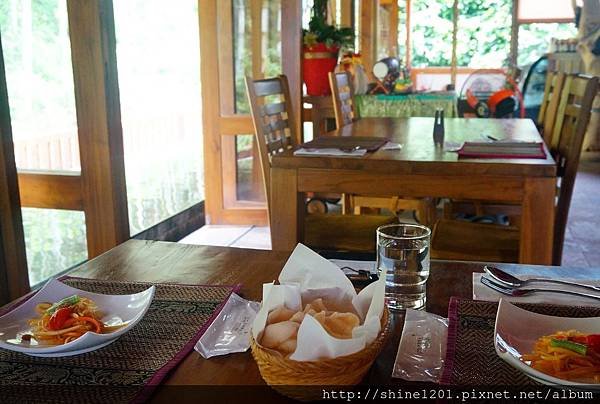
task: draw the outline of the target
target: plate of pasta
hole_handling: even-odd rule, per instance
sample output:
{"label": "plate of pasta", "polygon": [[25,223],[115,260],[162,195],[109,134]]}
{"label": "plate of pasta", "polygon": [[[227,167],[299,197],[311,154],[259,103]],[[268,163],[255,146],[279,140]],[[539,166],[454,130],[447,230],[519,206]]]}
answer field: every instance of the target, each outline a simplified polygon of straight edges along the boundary
{"label": "plate of pasta", "polygon": [[494,340],[496,352],[502,359],[531,378],[544,384],[553,385],[584,386],[588,388],[600,389],[600,317],[576,318],[558,317],[539,314],[525,310],[501,299],[499,304],[496,321]]}
{"label": "plate of pasta", "polygon": [[53,279],[31,297],[6,314],[0,317],[0,347],[34,356],[54,357],[74,355],[96,350],[113,342],[132,328],[144,317],[156,292],[154,285],[137,294],[125,295],[106,295],[80,290]]}

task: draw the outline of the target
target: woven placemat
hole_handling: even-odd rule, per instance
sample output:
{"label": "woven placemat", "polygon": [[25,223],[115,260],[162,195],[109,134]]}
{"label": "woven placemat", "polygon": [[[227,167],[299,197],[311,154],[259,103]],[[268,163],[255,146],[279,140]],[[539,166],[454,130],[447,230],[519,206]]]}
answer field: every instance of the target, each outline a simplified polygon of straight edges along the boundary
{"label": "woven placemat", "polygon": [[[0,380],[1,402],[107,402],[116,403],[145,400],[175,366],[192,350],[194,345],[219,311],[231,293],[237,290],[240,286],[209,286],[157,284],[154,298],[144,318],[131,330],[109,345],[92,352],[68,357],[50,358],[34,357],[0,348]],[[133,294],[147,289],[151,284],[147,283],[107,281],[76,278],[66,278],[61,281],[75,288],[103,294]]]}
{"label": "woven placemat", "polygon": [[[487,386],[507,386],[534,385],[538,384],[502,360],[495,351],[494,344],[494,329],[498,303],[465,299],[453,298],[450,301],[448,313],[449,320],[447,349],[443,374],[440,383],[452,385]],[[537,313],[561,317],[595,317],[600,316],[600,308],[552,305],[548,304],[516,304],[522,308]]]}

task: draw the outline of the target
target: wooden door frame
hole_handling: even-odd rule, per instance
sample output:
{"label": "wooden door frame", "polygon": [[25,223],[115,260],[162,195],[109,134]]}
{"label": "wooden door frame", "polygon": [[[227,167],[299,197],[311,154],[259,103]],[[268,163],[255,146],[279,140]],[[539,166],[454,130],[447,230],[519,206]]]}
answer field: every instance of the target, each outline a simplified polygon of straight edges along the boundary
{"label": "wooden door frame", "polygon": [[[199,0],[200,51],[201,55],[201,79],[203,110],[206,223],[211,224],[245,224],[266,225],[268,221],[266,203],[262,202],[238,201],[235,194],[235,169],[231,164],[235,161],[235,156],[232,152],[236,134],[254,134],[254,128],[250,114],[235,114],[234,99],[223,95],[234,93],[233,77],[232,18],[231,0]],[[282,38],[282,72],[288,76],[297,125],[297,133],[301,133],[300,109],[301,105],[301,39],[302,7],[301,0],[281,0]],[[255,10],[257,3],[252,0],[251,4]],[[262,183],[254,184],[262,188]]]}

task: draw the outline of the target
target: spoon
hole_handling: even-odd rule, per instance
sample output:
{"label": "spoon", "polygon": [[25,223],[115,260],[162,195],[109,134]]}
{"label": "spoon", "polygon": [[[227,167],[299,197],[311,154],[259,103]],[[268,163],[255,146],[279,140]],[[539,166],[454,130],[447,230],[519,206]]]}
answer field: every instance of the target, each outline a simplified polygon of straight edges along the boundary
{"label": "spoon", "polygon": [[596,291],[600,291],[600,287],[596,286],[567,281],[563,280],[538,278],[522,279],[516,277],[498,268],[490,266],[484,266],[484,271],[497,281],[508,286],[516,288],[521,287],[534,282],[543,282],[559,284],[578,287]]}
{"label": "spoon", "polygon": [[498,292],[509,296],[516,297],[521,297],[530,295],[534,293],[552,293],[563,294],[594,299],[600,300],[600,296],[584,293],[567,290],[551,289],[537,288],[521,289],[517,289],[509,287],[504,287],[485,277],[481,277],[481,283]]}

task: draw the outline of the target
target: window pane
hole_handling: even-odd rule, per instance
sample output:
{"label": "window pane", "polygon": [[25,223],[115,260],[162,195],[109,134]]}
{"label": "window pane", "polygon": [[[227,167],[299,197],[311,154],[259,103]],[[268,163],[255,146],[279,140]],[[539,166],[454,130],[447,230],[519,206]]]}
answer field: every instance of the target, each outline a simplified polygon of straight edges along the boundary
{"label": "window pane", "polygon": [[549,51],[551,38],[564,39],[574,38],[577,34],[577,29],[573,23],[537,23],[533,24],[519,25],[518,44],[518,65],[523,66],[531,64],[543,55]]}
{"label": "window pane", "polygon": [[21,169],[70,170],[79,171],[80,167],[72,70],[66,1],[62,0],[28,1],[13,1],[0,1],[0,24],[10,107],[11,119],[17,167]]}
{"label": "window pane", "polygon": [[492,0],[484,2],[477,0],[460,0],[459,5],[459,14],[457,38],[457,65],[474,68],[497,68],[507,65],[510,49],[512,9],[512,0]]}
{"label": "window pane", "polygon": [[411,22],[413,25],[411,36],[412,44],[412,67],[439,66],[450,66],[451,62],[452,49],[453,13],[452,8],[453,4],[453,0],[414,0],[412,3],[411,16]]}
{"label": "window pane", "polygon": [[262,186],[262,175],[257,146],[254,146],[254,135],[236,135],[236,192],[237,200],[248,201],[265,201],[264,190]]}
{"label": "window pane", "polygon": [[180,0],[167,5],[161,0],[129,0],[114,2],[118,65],[128,201],[131,234],[135,234],[199,202],[204,198],[201,118],[198,17],[196,0]]}
{"label": "window pane", "polygon": [[[246,75],[257,79],[263,77],[273,77],[282,73],[281,58],[281,0],[261,0],[260,10],[252,9],[252,0],[233,0],[233,41],[235,96],[235,113],[250,113],[244,80]],[[253,44],[258,44],[257,48],[258,52],[253,52]],[[255,28],[252,23],[259,23]]]}
{"label": "window pane", "polygon": [[542,1],[538,0],[518,0],[518,21],[530,21],[534,20],[539,21],[574,20],[574,13],[572,5],[572,0],[546,0]]}
{"label": "window pane", "polygon": [[35,285],[87,259],[86,226],[83,212],[77,211],[23,208],[22,212],[30,285]]}

